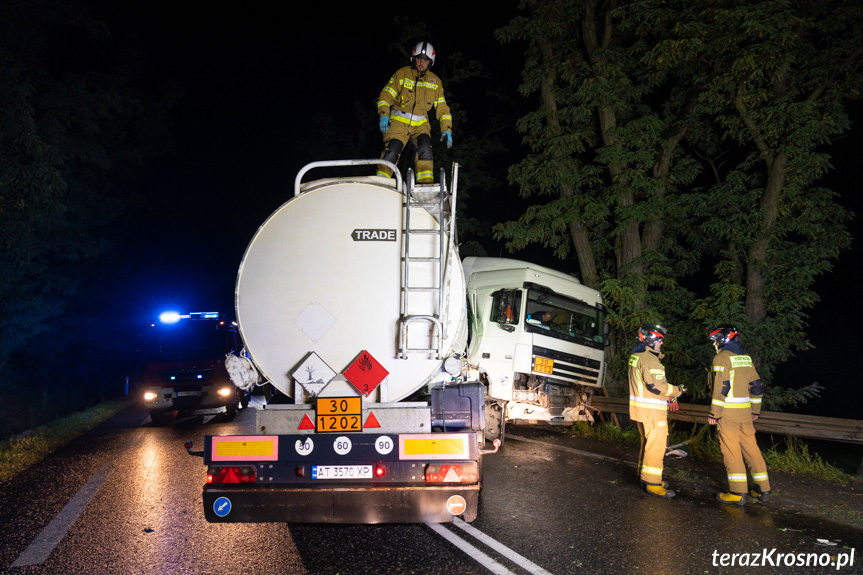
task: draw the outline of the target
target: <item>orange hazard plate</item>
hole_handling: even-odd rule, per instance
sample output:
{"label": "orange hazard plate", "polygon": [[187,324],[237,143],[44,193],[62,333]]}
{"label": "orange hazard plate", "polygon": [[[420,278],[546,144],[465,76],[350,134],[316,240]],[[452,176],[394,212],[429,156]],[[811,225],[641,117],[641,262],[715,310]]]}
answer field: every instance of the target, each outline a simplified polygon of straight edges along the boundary
{"label": "orange hazard plate", "polygon": [[541,357],[535,357],[534,362],[534,366],[533,371],[538,372],[536,373],[552,374],[553,370],[554,360],[552,359]]}
{"label": "orange hazard plate", "polygon": [[316,432],[357,432],[362,431],[362,401],[360,397],[336,397],[332,398],[316,398]]}

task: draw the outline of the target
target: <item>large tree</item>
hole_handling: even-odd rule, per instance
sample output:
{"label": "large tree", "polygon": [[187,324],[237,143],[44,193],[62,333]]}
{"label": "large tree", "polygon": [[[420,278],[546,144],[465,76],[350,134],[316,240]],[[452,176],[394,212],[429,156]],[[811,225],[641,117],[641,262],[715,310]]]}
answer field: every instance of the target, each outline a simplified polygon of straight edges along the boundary
{"label": "large tree", "polygon": [[[522,40],[528,44],[521,93],[538,99],[539,107],[522,118],[518,125],[530,150],[528,157],[510,169],[510,178],[524,197],[538,198],[518,220],[498,225],[497,232],[512,250],[541,242],[563,258],[574,248],[583,282],[603,291],[610,308],[612,323],[618,334],[631,334],[643,322],[676,322],[691,296],[677,284],[678,277],[694,268],[698,255],[680,248],[682,237],[689,233],[691,185],[698,174],[698,166],[680,145],[688,130],[696,128],[695,96],[683,78],[692,74],[695,63],[680,62],[678,66],[661,69],[642,64],[668,24],[669,14],[657,14],[657,19],[641,27],[628,23],[618,3],[575,0],[527,0],[521,4],[527,13],[497,32],[503,41]],[[626,352],[626,342],[614,347],[618,357]]]}
{"label": "large tree", "polygon": [[690,27],[676,29],[677,38],[669,39],[685,50],[697,52],[704,65],[694,82],[700,89],[698,111],[713,124],[715,145],[705,147],[718,180],[710,190],[708,216],[701,225],[719,252],[712,294],[701,301],[696,316],[711,321],[732,320],[747,334],[751,352],[765,377],[794,350],[807,348],[806,311],[819,300],[812,288],[816,277],[830,269],[840,250],[850,244],[845,224],[850,214],[837,200],[836,193],[819,185],[819,180],[831,167],[831,141],[850,128],[846,105],[858,97],[863,85],[863,10],[858,2],[791,0],[705,2]]}
{"label": "large tree", "polygon": [[[712,322],[735,322],[746,333],[765,377],[795,347],[805,346],[805,310],[813,304],[812,279],[824,272],[848,240],[843,225],[846,215],[831,193],[815,184],[829,167],[824,145],[848,127],[843,104],[859,90],[860,8],[844,2],[764,1],[526,0],[520,5],[524,13],[498,32],[501,40],[527,42],[522,95],[537,98],[538,106],[518,123],[531,153],[510,170],[510,178],[533,203],[521,217],[496,228],[512,250],[540,242],[562,257],[574,248],[583,281],[603,291],[618,333],[626,337],[642,321],[662,321],[676,327],[673,363],[695,367],[703,361],[703,329]],[[706,262],[717,262],[711,293],[696,293],[705,282],[689,278]],[[619,345],[618,361],[626,351]]]}
{"label": "large tree", "polygon": [[89,263],[106,252],[111,241],[111,224],[133,205],[129,191],[129,170],[165,147],[167,102],[160,102],[161,90],[148,93],[141,83],[143,62],[138,46],[112,34],[79,3],[51,0],[0,3],[0,370],[7,366],[11,353],[48,328],[50,319],[62,313],[91,269]]}

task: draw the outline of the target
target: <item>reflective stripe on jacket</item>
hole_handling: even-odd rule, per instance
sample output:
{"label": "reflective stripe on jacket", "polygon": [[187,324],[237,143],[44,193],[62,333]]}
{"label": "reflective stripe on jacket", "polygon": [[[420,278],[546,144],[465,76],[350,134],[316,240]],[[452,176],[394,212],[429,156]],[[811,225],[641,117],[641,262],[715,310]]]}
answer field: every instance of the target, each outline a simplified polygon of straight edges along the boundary
{"label": "reflective stripe on jacket", "polygon": [[427,114],[434,107],[440,126],[441,132],[452,130],[452,118],[450,108],[446,102],[442,85],[440,78],[430,71],[420,76],[414,68],[409,66],[399,69],[382,90],[377,103],[378,115],[389,115],[392,121],[402,122],[410,126],[418,126],[428,121]]}
{"label": "reflective stripe on jacket", "polygon": [[752,363],[751,357],[743,354],[736,354],[726,349],[721,349],[713,359],[712,370],[713,374],[709,417],[716,419],[724,417],[736,421],[746,421],[751,420],[751,414],[760,414],[762,391],[760,378]]}
{"label": "reflective stripe on jacket", "polygon": [[629,384],[629,409],[631,419],[635,421],[643,421],[665,420],[667,416],[667,400],[681,395],[680,388],[667,382],[665,370],[660,361],[663,355],[646,350],[642,352],[632,353],[629,358],[628,376]]}

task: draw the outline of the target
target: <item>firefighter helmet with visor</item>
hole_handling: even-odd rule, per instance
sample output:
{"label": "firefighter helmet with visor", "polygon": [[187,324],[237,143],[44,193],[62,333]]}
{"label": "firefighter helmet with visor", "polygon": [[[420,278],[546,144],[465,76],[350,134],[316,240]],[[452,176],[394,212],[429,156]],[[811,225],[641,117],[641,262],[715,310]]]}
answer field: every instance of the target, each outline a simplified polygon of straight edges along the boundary
{"label": "firefighter helmet with visor", "polygon": [[738,339],[739,334],[736,328],[732,327],[716,327],[710,331],[708,338],[721,346],[722,346]]}
{"label": "firefighter helmet with visor", "polygon": [[424,41],[419,41],[413,48],[411,57],[411,61],[419,57],[424,57],[430,60],[432,65],[434,65],[436,53],[434,48],[431,43]]}
{"label": "firefighter helmet with visor", "polygon": [[656,324],[648,324],[640,327],[638,334],[639,341],[651,346],[658,341],[662,341],[666,337],[667,331],[663,326]]}

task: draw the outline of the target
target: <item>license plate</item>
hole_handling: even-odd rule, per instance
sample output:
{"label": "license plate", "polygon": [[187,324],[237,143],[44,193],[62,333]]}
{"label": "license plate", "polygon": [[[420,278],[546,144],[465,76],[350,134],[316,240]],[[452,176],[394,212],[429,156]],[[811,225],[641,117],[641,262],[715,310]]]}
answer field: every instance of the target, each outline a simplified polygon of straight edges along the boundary
{"label": "license plate", "polygon": [[368,465],[352,465],[334,466],[312,465],[312,479],[370,479],[373,477],[372,472],[372,467]]}
{"label": "license plate", "polygon": [[201,392],[194,391],[181,391],[176,393],[178,397],[194,396],[198,396]]}
{"label": "license plate", "polygon": [[362,400],[358,397],[339,397],[337,398],[317,398],[316,407],[316,432],[349,432],[362,431]]}
{"label": "license plate", "polygon": [[538,373],[552,374],[553,370],[554,360],[552,359],[541,357],[536,357],[534,361],[534,371]]}

